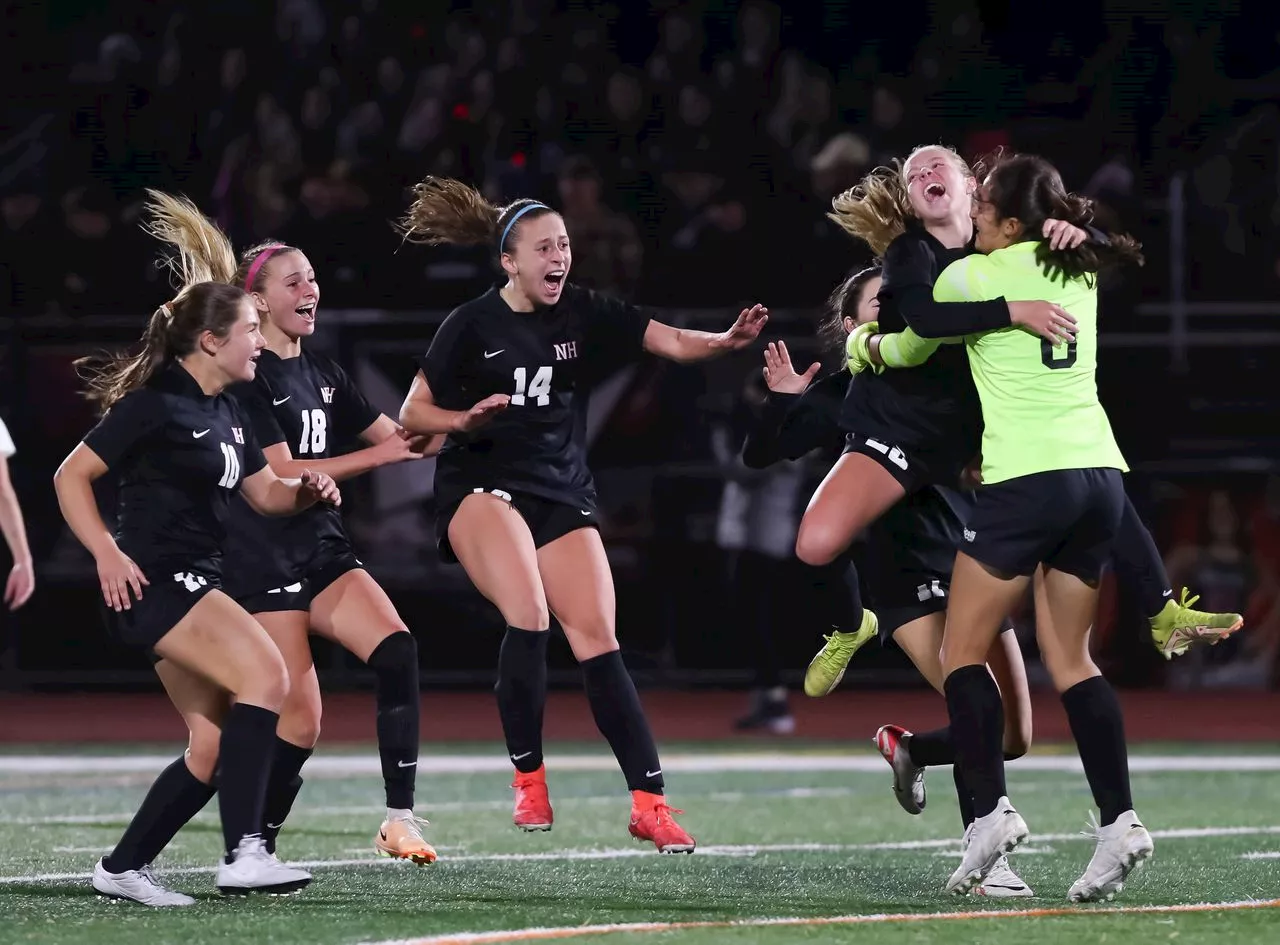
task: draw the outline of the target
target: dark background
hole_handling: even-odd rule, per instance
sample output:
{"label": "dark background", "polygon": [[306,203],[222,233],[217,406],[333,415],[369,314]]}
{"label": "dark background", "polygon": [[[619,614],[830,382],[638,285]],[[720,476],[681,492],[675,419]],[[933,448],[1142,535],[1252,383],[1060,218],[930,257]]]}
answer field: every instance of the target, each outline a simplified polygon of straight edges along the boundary
{"label": "dark background", "polygon": [[[1145,642],[1145,622],[1125,593],[1108,586],[1097,634],[1100,658],[1119,681],[1134,685],[1271,687],[1280,650],[1280,487],[1277,478],[1280,246],[1280,16],[1269,2],[1118,2],[1057,5],[988,2],[599,3],[495,0],[480,4],[296,1],[198,3],[100,2],[9,3],[0,22],[0,411],[19,447],[10,465],[28,521],[39,585],[23,611],[0,615],[0,688],[152,685],[145,661],[104,641],[91,562],[62,525],[50,485],[52,471],[92,422],[68,367],[76,353],[130,341],[170,288],[136,219],[144,186],[188,194],[243,247],[270,236],[303,246],[317,270],[323,293],[317,344],[337,354],[392,415],[439,318],[491,279],[485,252],[402,247],[388,223],[407,206],[407,188],[427,173],[459,176],[500,201],[531,195],[563,207],[576,245],[573,278],[661,308],[665,321],[723,328],[741,303],[761,300],[774,312],[768,331],[808,354],[821,304],[841,276],[868,256],[822,217],[832,197],[873,167],[924,143],[948,142],[970,159],[1001,145],[1049,156],[1073,188],[1097,198],[1101,220],[1144,241],[1148,266],[1105,289],[1099,387],[1134,472],[1128,487],[1162,543],[1173,578],[1204,595],[1200,607],[1246,612],[1249,629],[1225,645],[1166,666]],[[629,661],[648,685],[742,685],[750,680],[743,624],[758,607],[773,615],[784,666],[800,671],[820,640],[795,564],[780,557],[764,597],[731,585],[721,505],[727,482],[747,475],[731,461],[744,389],[759,372],[758,351],[699,369],[647,362],[614,385],[593,448],[619,593],[619,632]],[[358,545],[420,639],[424,670],[434,685],[489,685],[501,622],[455,568],[441,567],[430,541],[431,498],[402,474],[351,483],[348,517]],[[892,650],[860,654],[849,679],[857,685],[918,685]],[[809,463],[771,482],[785,529],[825,469]],[[364,683],[351,658],[317,647],[328,685]],[[560,682],[573,680],[567,646],[552,651]]]}

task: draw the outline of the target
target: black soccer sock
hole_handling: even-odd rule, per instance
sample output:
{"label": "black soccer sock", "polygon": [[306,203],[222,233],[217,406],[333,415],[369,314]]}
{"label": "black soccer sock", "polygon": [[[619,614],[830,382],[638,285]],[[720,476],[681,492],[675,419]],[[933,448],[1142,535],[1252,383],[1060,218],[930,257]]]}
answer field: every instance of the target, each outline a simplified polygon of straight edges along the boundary
{"label": "black soccer sock", "polygon": [[993,811],[1000,797],[1007,795],[1002,746],[1004,715],[999,689],[985,665],[962,666],[945,678],[944,689],[957,756],[956,760],[973,800],[973,812],[976,817],[985,816]]}
{"label": "black soccer sock", "polygon": [[1061,697],[1089,784],[1100,813],[1100,826],[1106,826],[1114,822],[1120,814],[1133,808],[1122,712],[1114,691],[1103,677],[1097,676],[1079,683],[1062,693]]}
{"label": "black soccer sock", "polygon": [[227,860],[244,837],[261,835],[266,789],[274,758],[278,713],[261,707],[237,702],[227,714],[222,730],[218,779],[219,803]]}
{"label": "black soccer sock", "polygon": [[1173,590],[1162,558],[1153,538],[1127,496],[1119,527],[1112,546],[1112,554],[1118,577],[1127,583],[1131,582],[1138,590],[1144,614],[1149,618],[1157,616],[1172,597]]}
{"label": "black soccer sock", "polygon": [[108,872],[117,873],[138,869],[151,863],[169,843],[181,828],[197,814],[216,793],[213,787],[192,776],[183,755],[165,768],[153,783],[141,805],[113,850],[104,860],[104,867]]}
{"label": "black soccer sock", "polygon": [[921,767],[950,764],[955,762],[955,748],[950,726],[932,731],[913,734],[907,740],[907,751],[912,763]]}
{"label": "black soccer sock", "polygon": [[500,648],[498,664],[498,679],[495,688],[499,711],[509,756],[518,771],[526,773],[536,771],[543,763],[542,729],[547,687],[546,655],[549,631],[530,631],[508,626]]}
{"label": "black soccer sock", "polygon": [[414,638],[409,632],[395,632],[382,641],[369,657],[367,664],[376,674],[377,732],[387,807],[399,809],[413,809],[419,747],[420,709],[418,649]]}
{"label": "black soccer sock", "polygon": [[664,794],[664,783],[655,743],[632,679],[627,671],[620,652],[616,650],[581,662],[587,697],[597,726],[608,742],[622,770],[629,790]]}
{"label": "black soccer sock", "polygon": [[818,609],[826,623],[840,632],[856,632],[861,626],[864,612],[857,569],[848,556],[842,556],[826,565],[809,568],[810,580],[816,596]]}
{"label": "black soccer sock", "polygon": [[965,782],[962,771],[958,765],[953,765],[953,778],[957,793],[957,798],[963,825],[966,830],[975,819],[973,800]]}
{"label": "black soccer sock", "polygon": [[265,795],[263,824],[261,833],[268,852],[274,853],[279,832],[292,808],[303,783],[299,775],[303,766],[314,750],[299,746],[278,737],[275,742],[275,753]]}

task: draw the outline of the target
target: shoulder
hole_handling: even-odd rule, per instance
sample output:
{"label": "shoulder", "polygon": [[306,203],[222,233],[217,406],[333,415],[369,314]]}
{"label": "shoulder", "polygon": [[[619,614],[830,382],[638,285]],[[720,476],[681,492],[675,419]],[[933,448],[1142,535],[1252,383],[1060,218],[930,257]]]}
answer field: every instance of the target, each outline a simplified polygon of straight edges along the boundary
{"label": "shoulder", "polygon": [[346,379],[346,372],[336,360],[324,354],[304,349],[300,355],[303,362],[304,371],[312,375],[324,379]]}
{"label": "shoulder", "polygon": [[928,234],[916,226],[912,226],[894,239],[885,250],[883,256],[884,264],[888,266],[893,263],[924,258],[932,260],[934,256]]}
{"label": "shoulder", "polygon": [[998,261],[993,262],[991,257],[980,254],[972,254],[949,264],[939,275],[935,283],[934,298],[940,301],[979,300],[998,297],[1000,293],[991,294],[994,281],[993,274],[998,267]]}

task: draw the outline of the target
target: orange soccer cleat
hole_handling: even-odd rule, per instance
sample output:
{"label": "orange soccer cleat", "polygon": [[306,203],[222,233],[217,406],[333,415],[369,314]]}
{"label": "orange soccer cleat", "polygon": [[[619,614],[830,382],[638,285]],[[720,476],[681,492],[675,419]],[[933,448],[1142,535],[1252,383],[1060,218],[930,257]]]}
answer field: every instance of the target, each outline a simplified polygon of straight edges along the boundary
{"label": "orange soccer cleat", "polygon": [[632,791],[633,801],[629,829],[630,834],[640,841],[652,841],[661,854],[693,853],[696,846],[694,839],[675,821],[673,815],[684,812],[669,806],[662,795],[641,791]]}
{"label": "orange soccer cleat", "polygon": [[524,772],[516,771],[512,785],[515,792],[513,819],[515,826],[527,832],[551,831],[553,823],[553,811],[549,799],[545,773],[545,765],[540,765],[534,772]]}

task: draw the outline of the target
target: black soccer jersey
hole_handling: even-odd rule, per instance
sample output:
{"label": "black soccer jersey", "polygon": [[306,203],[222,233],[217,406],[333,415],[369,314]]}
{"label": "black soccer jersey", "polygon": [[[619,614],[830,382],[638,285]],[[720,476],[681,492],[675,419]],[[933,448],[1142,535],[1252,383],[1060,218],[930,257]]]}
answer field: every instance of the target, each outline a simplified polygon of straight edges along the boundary
{"label": "black soccer jersey", "polygon": [[[909,456],[920,456],[943,484],[951,485],[980,448],[982,425],[980,405],[963,344],[943,344],[923,365],[902,369],[889,369],[878,375],[868,371],[848,387],[840,423],[846,431],[874,437],[904,450]],[[940,272],[953,262],[974,252],[971,246],[949,250],[920,226],[913,226],[891,243],[885,253],[878,322],[880,333],[894,333],[909,327],[930,338],[1009,326],[1008,307],[1003,300],[972,303],[937,303],[932,300],[932,288]]]}
{"label": "black soccer jersey", "polygon": [[[331,359],[303,350],[299,357],[283,359],[265,348],[259,357],[255,380],[229,389],[244,410],[262,448],[285,442],[295,460],[328,459],[339,452],[335,446],[355,439],[381,416],[340,366]],[[347,541],[339,508],[320,502],[294,516],[266,517],[259,515],[241,498],[233,503],[225,583],[236,597],[284,586],[299,579],[320,542],[328,540]]]}
{"label": "black soccer jersey", "polygon": [[118,478],[116,542],[153,582],[170,570],[218,574],[223,553],[230,502],[245,478],[261,470],[266,462],[245,415],[235,400],[223,394],[207,397],[192,376],[180,365],[171,361],[144,387],[122,397],[83,441]]}
{"label": "black soccer jersey", "polygon": [[640,356],[650,316],[639,308],[569,284],[556,305],[528,313],[513,313],[496,288],[453,311],[442,324],[420,364],[438,406],[451,410],[466,410],[493,393],[511,395],[510,405],[471,434],[450,434],[437,460],[435,484],[442,505],[454,504],[474,489],[518,491],[594,510],[595,488],[586,460],[586,419],[591,386]]}

